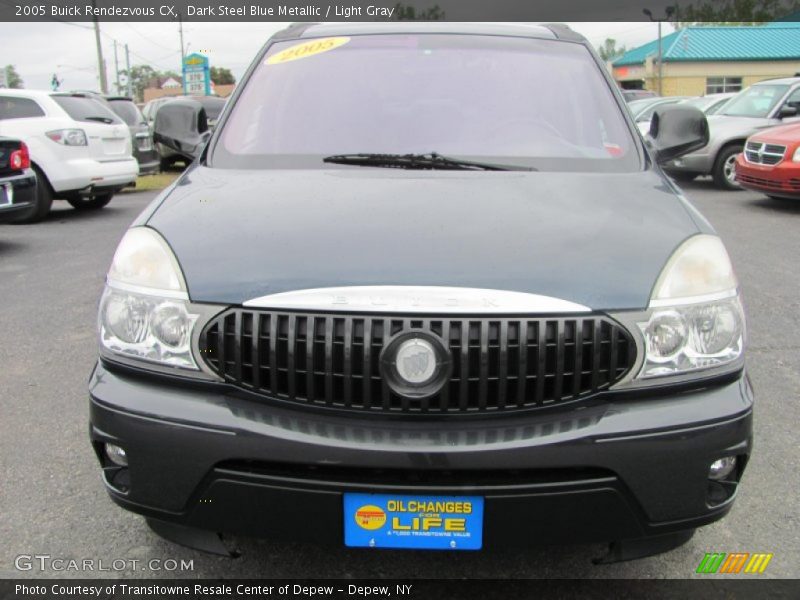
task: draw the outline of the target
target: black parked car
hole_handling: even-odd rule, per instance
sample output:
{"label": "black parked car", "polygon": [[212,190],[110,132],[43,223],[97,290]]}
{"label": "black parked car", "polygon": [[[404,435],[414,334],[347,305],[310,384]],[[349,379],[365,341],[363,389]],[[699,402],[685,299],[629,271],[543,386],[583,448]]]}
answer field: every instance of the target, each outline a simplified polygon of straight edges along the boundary
{"label": "black parked car", "polygon": [[147,122],[139,109],[130,97],[110,96],[106,98],[110,107],[129,127],[133,143],[133,154],[139,165],[139,174],[150,174],[158,172],[160,166],[159,157],[154,145],[152,136]]}
{"label": "black parked car", "polygon": [[646,144],[638,134],[620,92],[587,41],[563,26],[449,23],[300,24],[277,34],[263,48],[193,165],[136,220],[117,248],[99,310],[100,358],[91,377],[91,437],[109,494],[120,506],[143,515],[164,537],[223,553],[217,531],[370,548],[429,548],[461,550],[570,541],[613,541],[609,561],[671,549],[730,510],[751,450],[753,394],[744,369],[745,322],[736,278],[721,239],[662,171],[658,163],[703,146],[709,137],[705,117],[694,107],[676,105],[657,110]]}
{"label": "black parked car", "polygon": [[5,137],[0,137],[0,224],[18,220],[23,220],[35,210],[37,186],[36,175],[31,168],[30,155],[27,147],[22,141]]}

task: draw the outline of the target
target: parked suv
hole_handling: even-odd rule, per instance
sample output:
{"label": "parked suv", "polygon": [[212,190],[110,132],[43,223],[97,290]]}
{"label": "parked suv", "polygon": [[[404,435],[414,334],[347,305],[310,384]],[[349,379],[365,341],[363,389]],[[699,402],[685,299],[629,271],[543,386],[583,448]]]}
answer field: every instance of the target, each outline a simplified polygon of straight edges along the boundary
{"label": "parked suv", "polygon": [[390,24],[300,24],[278,33],[263,48],[195,162],[137,218],[116,249],[98,311],[100,355],[89,382],[92,442],[110,498],[126,509],[143,514],[158,533],[185,544],[225,553],[217,532],[374,548],[473,550],[572,541],[613,542],[609,562],[663,551],[685,542],[696,528],[722,518],[733,504],[751,449],[753,395],[744,367],[745,323],[736,277],[721,239],[657,165],[707,143],[707,122],[698,108],[677,104],[656,110],[647,142],[639,135],[621,94],[587,41],[564,26],[410,22]]}
{"label": "parked suv", "polygon": [[53,199],[66,199],[75,209],[87,210],[100,208],[108,204],[115,192],[136,180],[138,169],[136,161],[131,155],[131,139],[127,126],[107,107],[87,94],[10,89],[0,89],[0,134],[18,138],[25,142],[30,151],[32,166],[38,180],[37,207],[29,219],[38,221],[49,213]]}
{"label": "parked suv", "polygon": [[147,122],[139,109],[130,97],[110,96],[105,98],[110,107],[129,128],[133,146],[133,155],[136,159],[139,167],[139,174],[151,174],[159,171],[159,158],[154,146],[153,137]]}
{"label": "parked suv", "polygon": [[716,185],[722,189],[735,190],[740,188],[735,179],[735,164],[737,156],[742,152],[746,138],[760,130],[781,124],[800,121],[800,77],[767,80],[750,86],[731,99],[716,113],[708,117],[710,140],[707,146],[695,152],[676,159],[665,166],[669,174],[680,181],[688,181],[699,175],[711,175]]}

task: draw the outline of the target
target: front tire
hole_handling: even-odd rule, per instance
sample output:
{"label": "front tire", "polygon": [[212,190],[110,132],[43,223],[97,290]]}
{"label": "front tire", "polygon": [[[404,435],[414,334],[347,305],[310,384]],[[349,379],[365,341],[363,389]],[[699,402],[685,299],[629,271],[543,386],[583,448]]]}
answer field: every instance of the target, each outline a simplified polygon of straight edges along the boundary
{"label": "front tire", "polygon": [[712,176],[715,184],[718,188],[731,191],[739,191],[742,189],[735,180],[735,166],[736,158],[743,150],[743,145],[735,144],[726,147],[721,150],[715,161]]}
{"label": "front tire", "polygon": [[111,200],[114,194],[112,193],[107,193],[89,197],[73,196],[68,197],[67,200],[70,205],[77,210],[87,211],[100,209],[107,205]]}

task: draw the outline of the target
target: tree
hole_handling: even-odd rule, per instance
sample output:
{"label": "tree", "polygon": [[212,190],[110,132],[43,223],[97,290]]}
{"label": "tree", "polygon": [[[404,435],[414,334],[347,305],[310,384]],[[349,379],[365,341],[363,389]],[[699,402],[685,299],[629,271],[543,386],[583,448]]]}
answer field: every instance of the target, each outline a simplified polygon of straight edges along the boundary
{"label": "tree", "polygon": [[693,25],[728,25],[747,26],[758,25],[785,17],[800,10],[800,1],[796,0],[706,0],[685,6],[678,5],[676,11],[673,16],[676,28],[681,28]]}
{"label": "tree", "polygon": [[625,46],[617,47],[615,38],[606,38],[602,46],[598,47],[598,52],[602,60],[606,62],[612,61],[624,54],[626,50]]}
{"label": "tree", "polygon": [[134,97],[140,101],[143,101],[144,93],[144,89],[156,80],[158,76],[158,72],[148,65],[136,65],[130,68],[130,74],[126,69],[119,72],[126,78],[126,82],[130,80],[130,87],[133,93]]}
{"label": "tree", "polygon": [[221,67],[212,67],[210,69],[210,78],[215,85],[222,85],[235,84],[236,81],[233,75],[229,69]]}
{"label": "tree", "polygon": [[445,20],[445,13],[437,4],[431,7],[423,10],[418,11],[412,6],[407,6],[402,3],[398,2],[395,6],[393,20],[417,20],[424,21]]}
{"label": "tree", "polygon": [[24,87],[24,83],[13,65],[8,65],[4,67],[5,77],[5,83],[6,87],[10,88],[19,89]]}

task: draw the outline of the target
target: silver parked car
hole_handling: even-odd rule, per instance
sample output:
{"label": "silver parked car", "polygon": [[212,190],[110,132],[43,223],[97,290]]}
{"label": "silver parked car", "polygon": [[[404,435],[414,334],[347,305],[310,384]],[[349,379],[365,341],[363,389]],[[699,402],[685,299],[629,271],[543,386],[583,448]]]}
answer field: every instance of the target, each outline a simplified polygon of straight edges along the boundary
{"label": "silver parked car", "polygon": [[737,92],[722,93],[710,94],[686,99],[681,103],[694,106],[708,116],[718,113],[727,103],[730,99],[737,95]]}
{"label": "silver parked car", "polygon": [[674,160],[664,166],[666,170],[676,180],[689,181],[699,175],[711,175],[719,188],[732,190],[740,189],[735,180],[734,168],[737,155],[741,153],[746,139],[757,131],[783,123],[800,121],[800,76],[764,81],[750,86],[731,99],[715,114],[708,117],[710,140],[708,144],[698,151]]}

